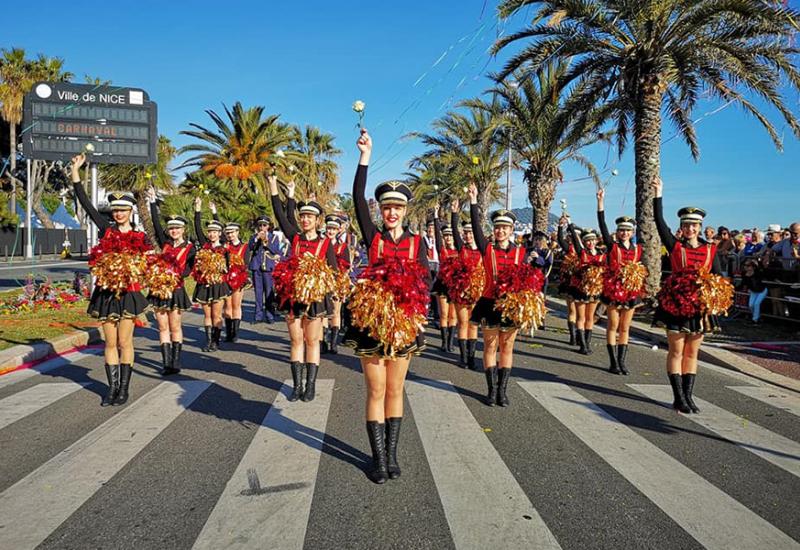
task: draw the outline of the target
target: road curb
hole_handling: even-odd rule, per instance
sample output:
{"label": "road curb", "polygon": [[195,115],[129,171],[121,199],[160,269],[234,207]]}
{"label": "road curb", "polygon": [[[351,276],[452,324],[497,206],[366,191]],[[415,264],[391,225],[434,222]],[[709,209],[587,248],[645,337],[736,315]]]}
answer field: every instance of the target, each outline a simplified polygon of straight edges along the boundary
{"label": "road curb", "polygon": [[86,330],[82,330],[59,336],[40,343],[29,345],[17,345],[0,352],[0,375],[31,366],[35,363],[64,353],[74,349],[102,341],[100,328],[91,328]]}
{"label": "road curb", "polygon": [[[773,372],[727,350],[706,346],[702,346],[700,352],[699,359],[705,362],[737,372],[788,390],[800,393],[800,381]],[[665,347],[667,346],[667,338],[663,329],[654,328],[644,323],[634,320],[631,327],[631,332],[639,336],[655,342]],[[560,298],[547,297],[548,306],[552,309],[556,309],[560,311],[566,311],[566,302]]]}

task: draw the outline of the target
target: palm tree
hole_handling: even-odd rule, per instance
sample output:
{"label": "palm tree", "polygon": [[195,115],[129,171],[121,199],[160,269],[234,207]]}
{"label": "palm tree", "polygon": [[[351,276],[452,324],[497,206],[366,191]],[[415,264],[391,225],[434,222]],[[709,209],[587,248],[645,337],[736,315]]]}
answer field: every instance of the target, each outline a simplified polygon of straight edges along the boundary
{"label": "palm tree", "polygon": [[800,90],[800,74],[792,58],[798,51],[791,40],[800,14],[778,2],[750,0],[649,0],[633,1],[611,0],[504,0],[498,8],[501,16],[506,18],[535,3],[540,9],[529,27],[496,41],[494,53],[525,40],[531,40],[507,62],[496,78],[501,81],[521,70],[527,73],[543,73],[551,59],[572,59],[576,61],[560,79],[561,88],[570,88],[570,100],[564,107],[578,116],[598,110],[601,118],[616,125],[616,139],[621,156],[631,134],[634,140],[636,179],[636,216],[649,272],[648,291],[654,293],[659,283],[659,242],[653,218],[651,181],[660,173],[662,114],[667,115],[687,144],[696,160],[700,154],[691,114],[698,101],[706,96],[722,102],[737,104],[759,121],[780,150],[780,133],[745,93],[778,110],[795,136],[800,136],[800,124],[786,105],[783,91]]}
{"label": "palm tree", "polygon": [[179,168],[195,166],[206,172],[214,174],[218,179],[246,186],[254,192],[265,192],[264,173],[273,166],[281,164],[281,159],[275,156],[277,151],[291,143],[293,136],[293,128],[288,124],[279,121],[279,115],[264,116],[264,107],[244,108],[240,102],[236,102],[231,110],[224,106],[227,121],[210,109],[206,111],[216,126],[216,130],[211,130],[194,123],[189,124],[195,130],[187,130],[179,133],[198,139],[201,143],[186,145],[179,150],[179,154],[196,153],[181,164]]}
{"label": "palm tree", "polygon": [[[596,117],[577,117],[575,113],[562,110],[565,102],[558,87],[560,80],[569,68],[569,63],[562,61],[550,65],[535,77],[506,82],[489,91],[502,99],[505,116],[497,119],[496,127],[505,129],[503,139],[510,143],[518,163],[524,166],[524,176],[533,213],[533,230],[548,232],[550,206],[555,196],[557,184],[563,181],[562,164],[569,161],[575,162],[584,167],[597,185],[601,184],[596,168],[582,152],[584,148],[599,141],[608,139],[607,135],[598,131]],[[468,105],[481,106],[480,102],[468,101]]]}
{"label": "palm tree", "polygon": [[502,196],[498,182],[505,169],[505,157],[506,145],[491,134],[491,128],[495,126],[498,118],[502,116],[499,103],[476,100],[466,104],[459,104],[459,107],[466,107],[465,112],[453,111],[432,123],[434,134],[414,133],[409,135],[418,138],[429,148],[427,152],[413,160],[412,164],[438,157],[448,168],[448,181],[453,191],[452,198],[466,197],[465,187],[471,182],[475,183],[479,192],[478,206],[481,218],[485,221],[488,207]]}
{"label": "palm tree", "polygon": [[136,200],[138,213],[142,224],[152,243],[157,243],[147,199],[147,192],[150,187],[160,190],[169,191],[174,191],[173,179],[169,166],[176,154],[176,149],[168,138],[162,135],[158,137],[156,165],[101,165],[99,178],[105,188],[111,190],[132,192]]}
{"label": "palm tree", "polygon": [[12,185],[9,208],[12,215],[16,210],[16,189],[18,181],[16,177],[17,145],[16,127],[21,123],[23,100],[25,93],[29,90],[32,83],[30,77],[30,61],[25,59],[24,49],[14,48],[10,50],[3,49],[0,64],[0,115],[9,125],[9,140],[10,144],[9,157],[9,172]]}
{"label": "palm tree", "polygon": [[288,158],[296,169],[295,175],[298,182],[299,196],[308,197],[312,195],[316,196],[317,201],[327,209],[333,208],[334,191],[338,183],[338,165],[334,159],[343,152],[334,145],[335,136],[325,133],[318,128],[307,125],[302,132],[297,128],[291,144]]}
{"label": "palm tree", "polygon": [[414,200],[410,202],[408,216],[411,222],[420,227],[424,228],[430,213],[438,205],[443,205],[442,197],[457,197],[464,194],[463,189],[463,183],[458,181],[458,178],[452,177],[456,166],[448,165],[444,157],[434,156],[428,156],[413,159],[410,164],[411,171],[405,173],[406,179],[414,194]]}

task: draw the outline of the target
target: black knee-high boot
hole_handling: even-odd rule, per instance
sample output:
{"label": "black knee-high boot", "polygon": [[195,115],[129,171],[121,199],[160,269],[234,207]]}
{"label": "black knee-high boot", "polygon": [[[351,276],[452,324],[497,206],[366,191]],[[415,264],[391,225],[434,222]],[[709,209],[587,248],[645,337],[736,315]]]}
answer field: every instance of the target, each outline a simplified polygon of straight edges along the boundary
{"label": "black knee-high boot", "polygon": [[303,395],[303,363],[292,361],[290,364],[293,382],[293,391],[287,399],[292,402],[299,400]]}
{"label": "black knee-high boot", "polygon": [[397,458],[397,453],[402,417],[386,418],[386,442],[387,464],[388,475],[389,479],[395,479],[401,476],[401,471]]}
{"label": "black knee-high boot", "polygon": [[585,331],[584,329],[584,334],[586,349],[586,354],[590,356],[593,352],[593,351],[591,347],[592,331],[591,329],[586,329]]}
{"label": "black knee-high boot", "polygon": [[475,359],[477,343],[477,339],[467,339],[467,367],[471,370],[476,371],[480,368],[476,365]]}
{"label": "black knee-high boot", "polygon": [[181,368],[181,362],[182,342],[172,342],[172,359],[171,366],[173,372],[170,374],[176,374],[180,372]]}
{"label": "black knee-high boot", "polygon": [[206,340],[205,344],[202,349],[202,351],[207,352],[212,351],[212,326],[205,326],[204,328],[205,332]]}
{"label": "black knee-high boot", "polygon": [[682,377],[682,385],[685,399],[686,403],[693,413],[699,413],[700,411],[699,407],[695,403],[693,399],[693,389],[696,377],[696,374],[684,374]]}
{"label": "black knee-high boot", "polygon": [[233,320],[234,319],[226,318],[224,319],[225,329],[225,342],[233,342],[234,337]]}
{"label": "black knee-high boot", "polygon": [[497,400],[498,390],[498,371],[497,367],[493,367],[484,369],[487,385],[487,389],[486,404],[491,407],[495,406]]}
{"label": "black knee-high boot", "polygon": [[449,339],[447,327],[441,326],[440,327],[441,347],[441,351],[448,351],[447,348]]}
{"label": "black knee-high boot", "polygon": [[498,368],[498,381],[497,404],[503,407],[509,406],[509,400],[506,391],[511,372],[511,368]]}
{"label": "black knee-high boot", "polygon": [[334,326],[330,328],[329,335],[329,342],[328,346],[330,354],[338,354],[338,339],[339,327]]}
{"label": "black knee-high boot", "polygon": [[576,338],[579,348],[578,352],[585,355],[589,354],[585,338],[585,331],[576,328],[575,333]]}
{"label": "black knee-high boot", "polygon": [[452,352],[455,349],[457,332],[457,326],[450,326],[448,330],[448,339],[449,337],[448,344],[448,351]]}
{"label": "black knee-high boot", "polygon": [[691,409],[687,403],[684,395],[682,378],[681,374],[669,374],[669,379],[673,392],[674,397],[673,406],[674,409],[684,413],[690,413]]}
{"label": "black knee-high boot", "polygon": [[386,482],[389,476],[388,472],[387,459],[385,440],[385,431],[384,424],[376,421],[366,421],[366,427],[373,457],[373,463],[371,471],[367,474],[374,483],[381,484]]}
{"label": "black knee-high boot", "polygon": [[569,343],[569,345],[576,345],[577,341],[576,340],[576,325],[574,322],[568,321],[567,326],[570,338]]}
{"label": "black knee-high boot", "polygon": [[132,371],[132,364],[120,364],[119,392],[113,405],[122,405],[126,403],[129,397],[129,388]]}
{"label": "black knee-high boot", "polygon": [[624,375],[629,375],[629,372],[626,367],[626,358],[628,350],[628,344],[619,344],[617,352],[617,361],[619,368],[620,372]]}
{"label": "black knee-high boot", "polygon": [[233,319],[232,321],[232,325],[233,333],[232,342],[238,342],[241,319]]}
{"label": "black knee-high boot", "polygon": [[160,346],[162,357],[162,374],[165,375],[171,374],[171,360],[172,358],[171,343],[161,343]]}
{"label": "black knee-high boot", "polygon": [[330,329],[326,327],[322,329],[323,331],[322,339],[320,343],[320,353],[325,354],[329,353],[329,333]]}
{"label": "black knee-high boot", "polygon": [[113,405],[119,392],[120,378],[120,369],[119,365],[110,365],[106,364],[105,367],[108,383],[108,389],[106,394],[103,398],[101,402],[102,407]]}
{"label": "black knee-high boot", "polygon": [[211,343],[209,347],[209,351],[216,351],[219,349],[219,345],[222,331],[222,328],[212,327],[211,334]]}
{"label": "black knee-high boot", "polygon": [[306,366],[307,370],[306,385],[302,399],[305,402],[313,401],[315,397],[315,386],[319,365],[307,362]]}
{"label": "black knee-high boot", "polygon": [[610,365],[609,372],[613,374],[620,374],[621,372],[618,365],[617,356],[617,346],[615,345],[607,344],[607,349],[610,361]]}
{"label": "black knee-high boot", "polygon": [[467,368],[467,340],[462,339],[458,339],[459,355],[459,366],[464,367],[462,368]]}

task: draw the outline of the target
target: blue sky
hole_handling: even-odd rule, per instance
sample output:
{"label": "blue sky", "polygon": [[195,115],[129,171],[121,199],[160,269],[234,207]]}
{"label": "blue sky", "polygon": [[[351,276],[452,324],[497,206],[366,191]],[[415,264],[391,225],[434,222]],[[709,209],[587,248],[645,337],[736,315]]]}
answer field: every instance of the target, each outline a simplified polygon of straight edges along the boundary
{"label": "blue sky", "polygon": [[[430,122],[460,100],[480,94],[491,86],[485,74],[500,67],[506,56],[491,59],[487,52],[498,33],[520,29],[521,17],[506,24],[495,19],[496,0],[454,0],[357,3],[316,0],[287,3],[256,1],[137,2],[135,6],[124,2],[97,3],[74,0],[67,4],[53,3],[48,18],[38,10],[17,10],[13,25],[5,27],[0,47],[23,47],[30,53],[62,57],[81,82],[84,74],[110,80],[116,85],[144,87],[159,107],[159,131],[181,146],[188,141],[177,134],[191,122],[210,123],[203,109],[221,109],[221,104],[261,105],[290,123],[315,125],[337,136],[337,144],[342,150],[340,191],[349,191],[358,157],[355,147],[357,117],[349,108],[356,98],[367,102],[365,124],[373,135],[375,145],[369,185],[401,175],[409,158],[422,150],[418,144],[400,139],[407,132],[428,130]],[[691,204],[707,208],[709,224],[741,228],[789,222],[800,218],[797,206],[800,145],[787,131],[784,152],[779,154],[757,122],[732,106],[702,120],[698,126],[702,157],[696,164],[679,138],[664,144],[662,162],[667,219],[676,224],[674,213],[680,206]],[[633,167],[630,153],[618,161],[615,153],[598,146],[589,153],[594,162],[607,170],[619,169],[607,188],[608,217],[633,212]],[[559,188],[557,199],[566,198],[574,221],[584,225],[595,225],[595,189],[592,181],[573,181],[586,175],[577,166],[565,166],[566,182]],[[519,173],[514,173],[513,207],[529,204]],[[695,119],[720,107],[708,102],[698,107]],[[795,114],[800,111],[800,99],[794,93],[787,98]],[[663,138],[667,139],[674,131],[666,124]],[[770,113],[779,130],[784,124]]]}

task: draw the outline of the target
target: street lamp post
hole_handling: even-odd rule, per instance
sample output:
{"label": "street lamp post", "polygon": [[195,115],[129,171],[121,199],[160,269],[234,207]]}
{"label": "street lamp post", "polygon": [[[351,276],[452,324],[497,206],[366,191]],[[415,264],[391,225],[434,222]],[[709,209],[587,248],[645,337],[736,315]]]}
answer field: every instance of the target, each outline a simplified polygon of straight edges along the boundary
{"label": "street lamp post", "polygon": [[[505,206],[506,210],[511,210],[511,202],[512,182],[511,178],[512,166],[512,137],[513,129],[509,124],[508,137],[508,152],[507,163],[506,186],[506,195]],[[506,84],[515,91],[519,86],[518,82],[514,80],[511,80]],[[507,112],[507,115],[510,120],[511,114]]]}

